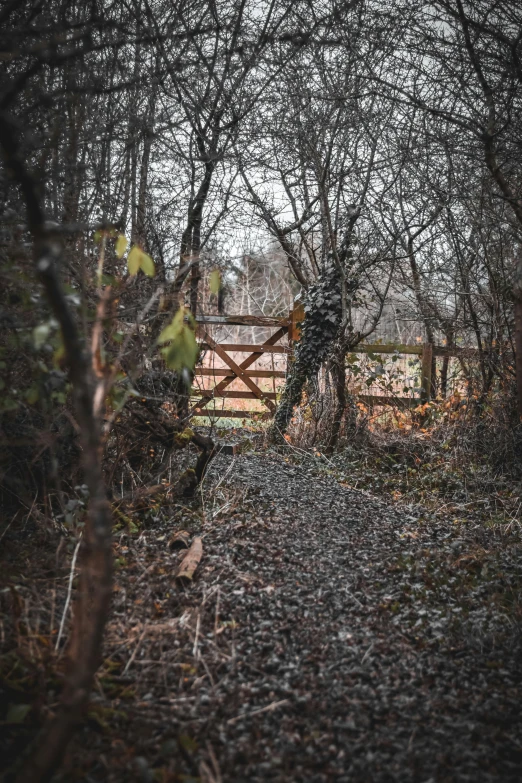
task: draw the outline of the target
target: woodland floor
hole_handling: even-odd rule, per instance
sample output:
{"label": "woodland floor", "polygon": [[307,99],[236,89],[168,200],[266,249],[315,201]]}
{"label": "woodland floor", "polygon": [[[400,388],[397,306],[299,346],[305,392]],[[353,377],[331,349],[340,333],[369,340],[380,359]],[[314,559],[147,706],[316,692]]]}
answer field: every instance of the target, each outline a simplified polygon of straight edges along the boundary
{"label": "woodland floor", "polygon": [[[160,515],[136,535],[118,534],[116,588],[104,659],[86,727],[78,733],[58,780],[92,783],[134,781],[195,781],[233,783],[260,781],[403,783],[518,781],[522,780],[522,547],[516,530],[506,536],[480,522],[456,525],[450,516],[427,514],[422,506],[400,504],[347,486],[314,462],[302,463],[276,452],[216,457],[205,480],[201,499],[168,518]],[[173,576],[180,555],[167,547],[171,534],[188,523],[192,532],[203,535],[204,554],[194,582],[185,590],[175,587]]]}

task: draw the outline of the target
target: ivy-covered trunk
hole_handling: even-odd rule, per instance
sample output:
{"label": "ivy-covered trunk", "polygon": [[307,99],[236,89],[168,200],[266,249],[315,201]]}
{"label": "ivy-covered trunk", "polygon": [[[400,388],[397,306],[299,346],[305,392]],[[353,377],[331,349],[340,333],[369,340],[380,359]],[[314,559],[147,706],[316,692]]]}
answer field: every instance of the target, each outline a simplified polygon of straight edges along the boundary
{"label": "ivy-covered trunk", "polygon": [[301,338],[296,347],[294,359],[290,365],[286,385],[270,431],[271,440],[276,443],[282,440],[290,422],[295,407],[300,404],[305,384],[316,376],[322,364],[327,360],[337,336],[342,315],[340,274],[331,258],[327,263],[322,279],[308,290],[304,305],[305,317],[301,327]]}

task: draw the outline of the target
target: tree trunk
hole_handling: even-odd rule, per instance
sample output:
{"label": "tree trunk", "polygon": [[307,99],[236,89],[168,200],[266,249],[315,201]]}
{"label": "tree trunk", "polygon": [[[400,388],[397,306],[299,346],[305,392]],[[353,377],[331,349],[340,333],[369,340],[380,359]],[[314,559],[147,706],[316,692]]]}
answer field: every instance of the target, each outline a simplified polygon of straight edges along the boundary
{"label": "tree trunk", "polygon": [[332,454],[338,442],[343,419],[347,405],[346,377],[345,368],[345,358],[346,352],[344,345],[338,347],[332,360],[330,370],[333,382],[336,401],[331,431],[326,450],[326,454]]}
{"label": "tree trunk", "polygon": [[94,412],[94,380],[89,357],[57,275],[61,257],[61,248],[46,229],[47,218],[39,194],[39,183],[32,178],[19,151],[20,127],[5,114],[0,125],[0,140],[8,165],[19,183],[25,202],[33,244],[33,253],[36,269],[53,313],[61,328],[66,362],[68,367],[80,437],[85,482],[89,491],[89,501],[84,535],[80,584],[74,615],[68,666],[64,686],[55,715],[44,726],[28,759],[20,762],[16,783],[43,783],[51,779],[87,706],[94,676],[100,662],[103,634],[109,611],[112,586],[111,514],[102,475],[100,423]]}
{"label": "tree trunk", "polygon": [[[517,413],[520,421],[522,417],[522,258],[516,258],[515,263],[515,278],[513,287],[514,297],[515,331],[515,363],[517,390]],[[522,199],[518,198],[510,183],[505,177],[498,162],[496,152],[494,126],[484,139],[484,147],[486,164],[494,180],[511,207],[521,228],[522,226]]]}
{"label": "tree trunk", "polygon": [[425,401],[436,395],[436,358],[433,352],[435,340],[432,322],[426,300],[423,293],[421,279],[414,251],[413,238],[410,236],[407,243],[407,252],[413,281],[413,285],[418,307],[424,323],[427,344],[431,347],[431,356],[429,369],[423,367],[423,377],[429,377],[429,388],[424,388],[424,395]]}
{"label": "tree trunk", "polygon": [[515,314],[515,346],[517,399],[517,410],[519,421],[522,421],[522,295],[517,292],[514,308]]}
{"label": "tree trunk", "polygon": [[423,349],[421,365],[421,402],[425,403],[429,401],[431,397],[432,381],[433,351],[433,347],[432,343],[428,342],[424,344]]}
{"label": "tree trunk", "polygon": [[148,179],[150,158],[154,134],[155,100],[155,96],[153,93],[149,103],[147,127],[144,132],[143,147],[140,169],[140,174],[138,198],[136,214],[136,233],[135,242],[142,248],[149,252],[149,248],[146,234],[146,205],[148,185]]}
{"label": "tree trunk", "polygon": [[207,161],[203,179],[194,198],[189,205],[187,219],[187,224],[182,236],[180,265],[184,265],[188,259],[192,262],[190,281],[190,310],[195,318],[197,312],[198,304],[199,282],[201,278],[200,267],[201,231],[204,207],[207,199],[215,166],[214,161]]}
{"label": "tree trunk", "polygon": [[[445,356],[443,359],[440,375],[440,394],[443,400],[447,397],[448,388],[448,376],[450,360],[450,356]],[[446,342],[448,350],[451,350],[454,346],[454,334],[451,330],[446,333]]]}
{"label": "tree trunk", "polygon": [[437,376],[437,358],[434,351],[432,355],[431,378],[431,383],[430,394],[432,399],[436,398],[437,394],[437,387],[438,383]]}
{"label": "tree trunk", "polygon": [[[64,686],[55,716],[43,728],[32,753],[22,768],[17,778],[17,783],[44,783],[50,780],[61,762],[69,742],[83,716],[88,703],[94,675],[100,664],[104,629],[109,613],[112,584],[111,514],[104,487],[101,469],[99,432],[93,421],[79,412],[85,400],[75,407],[80,425],[83,454],[84,479],[90,491],[90,499],[82,553],[80,582],[74,612],[68,663]],[[77,389],[76,397],[85,396],[82,389]]]}

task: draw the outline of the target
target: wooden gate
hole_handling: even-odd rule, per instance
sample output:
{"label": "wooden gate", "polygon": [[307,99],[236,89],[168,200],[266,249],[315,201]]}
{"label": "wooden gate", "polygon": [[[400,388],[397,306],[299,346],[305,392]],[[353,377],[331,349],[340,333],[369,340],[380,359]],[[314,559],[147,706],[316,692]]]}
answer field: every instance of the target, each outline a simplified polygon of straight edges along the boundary
{"label": "wooden gate", "polygon": [[[254,379],[270,378],[275,379],[286,378],[286,371],[271,369],[249,369],[262,354],[292,354],[294,342],[299,339],[298,323],[304,319],[304,311],[302,302],[297,302],[287,317],[275,318],[260,316],[197,316],[198,336],[202,347],[212,350],[224,363],[226,367],[196,367],[195,375],[200,377],[211,376],[217,381],[213,388],[200,390],[191,410],[191,415],[201,415],[211,417],[244,418],[271,417],[276,410],[277,391],[268,392],[261,389]],[[452,357],[472,359],[478,356],[478,349],[437,347],[430,345],[378,344],[358,344],[350,353],[415,355],[419,357],[421,368],[418,396],[404,397],[365,394],[357,396],[360,401],[372,407],[391,405],[403,408],[412,408],[430,400],[432,362],[434,357]],[[213,325],[221,325],[275,328],[275,332],[261,344],[219,343],[207,331]],[[204,410],[211,401],[219,398],[259,400],[264,406],[264,411],[217,409]],[[241,363],[236,362],[229,352],[249,354]],[[229,390],[229,386],[236,380],[240,380],[245,388],[238,390]],[[277,344],[288,334],[288,346]]]}
{"label": "wooden gate", "polygon": [[[196,367],[195,375],[200,377],[211,376],[217,381],[213,388],[199,391],[199,397],[192,407],[191,414],[213,417],[242,418],[252,418],[260,415],[264,418],[272,416],[275,411],[277,393],[262,390],[254,379],[265,378],[285,378],[286,372],[273,369],[248,369],[264,354],[292,354],[292,343],[299,338],[297,324],[304,316],[303,306],[299,302],[286,318],[274,318],[262,316],[198,316],[196,320],[198,325],[198,337],[202,348],[210,349],[222,360],[226,367]],[[248,326],[275,328],[275,332],[261,344],[219,343],[210,335],[208,330],[211,325]],[[211,401],[218,398],[259,400],[265,407],[265,411],[259,411],[204,409]],[[247,357],[239,363],[229,354],[232,353],[248,353]],[[245,388],[238,390],[227,389],[235,380],[240,380]],[[289,346],[277,344],[286,334],[288,338]]]}

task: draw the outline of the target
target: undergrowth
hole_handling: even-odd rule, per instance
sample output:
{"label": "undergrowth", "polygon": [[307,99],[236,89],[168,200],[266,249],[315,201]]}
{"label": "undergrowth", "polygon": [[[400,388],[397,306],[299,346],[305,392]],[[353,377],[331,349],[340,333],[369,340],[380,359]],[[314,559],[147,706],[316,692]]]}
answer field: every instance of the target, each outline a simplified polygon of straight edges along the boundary
{"label": "undergrowth", "polygon": [[371,410],[357,402],[357,415],[348,412],[338,450],[332,455],[325,455],[323,449],[327,441],[330,422],[329,408],[326,404],[318,417],[312,405],[304,406],[294,414],[293,426],[287,439],[287,449],[297,461],[308,455],[347,486],[386,496],[403,505],[419,504],[429,513],[452,518],[457,525],[473,519],[489,526],[498,526],[506,532],[520,525],[522,518],[522,495],[519,487],[522,474],[522,426],[513,425],[511,400],[497,399],[486,405],[454,395],[447,400],[430,402],[410,410],[382,409]]}

